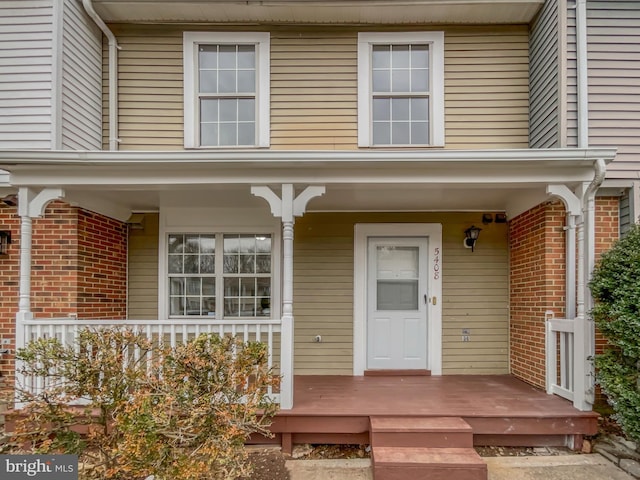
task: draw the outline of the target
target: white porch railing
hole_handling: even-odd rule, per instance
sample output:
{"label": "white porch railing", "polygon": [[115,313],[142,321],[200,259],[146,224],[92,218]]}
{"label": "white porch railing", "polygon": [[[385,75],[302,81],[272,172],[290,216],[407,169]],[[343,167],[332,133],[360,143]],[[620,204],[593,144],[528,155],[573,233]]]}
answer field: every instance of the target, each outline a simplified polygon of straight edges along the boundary
{"label": "white porch railing", "polygon": [[545,313],[546,335],[546,389],[548,394],[556,394],[565,398],[573,401],[574,397],[574,328],[576,323],[574,320],[562,319],[554,319],[552,310]]}
{"label": "white porch railing", "polygon": [[[85,328],[98,328],[121,327],[129,328],[135,332],[145,335],[149,340],[173,347],[186,342],[204,333],[213,333],[221,336],[230,335],[239,338],[243,341],[256,341],[266,343],[268,350],[268,367],[272,368],[274,364],[274,354],[275,346],[279,341],[281,329],[281,320],[266,319],[262,320],[218,320],[200,319],[148,320],[81,320],[64,318],[66,319],[44,319],[18,320],[17,337],[17,348],[21,348],[31,341],[40,338],[56,338],[64,345],[74,344],[81,330]],[[16,378],[24,387],[36,390],[44,386],[46,379],[40,378]],[[279,401],[280,397],[279,392],[274,392],[271,386],[267,392],[275,401]]]}

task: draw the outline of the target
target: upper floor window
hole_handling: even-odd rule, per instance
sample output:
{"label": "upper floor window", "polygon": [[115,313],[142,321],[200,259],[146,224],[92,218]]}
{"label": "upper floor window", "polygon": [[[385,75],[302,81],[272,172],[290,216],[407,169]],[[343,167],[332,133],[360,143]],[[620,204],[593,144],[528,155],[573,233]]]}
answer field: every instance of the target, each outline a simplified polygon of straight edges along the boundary
{"label": "upper floor window", "polygon": [[184,85],[185,147],[269,147],[269,33],[208,32],[184,32]]}
{"label": "upper floor window", "polygon": [[358,140],[359,146],[444,146],[444,34],[440,32],[386,32],[382,33],[360,33],[358,37]]}

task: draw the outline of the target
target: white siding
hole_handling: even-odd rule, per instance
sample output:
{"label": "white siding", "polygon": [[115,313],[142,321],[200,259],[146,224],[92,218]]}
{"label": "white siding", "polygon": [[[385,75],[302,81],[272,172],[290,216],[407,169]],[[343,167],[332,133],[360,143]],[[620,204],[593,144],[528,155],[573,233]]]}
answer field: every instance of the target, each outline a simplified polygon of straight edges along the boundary
{"label": "white siding", "polygon": [[63,49],[62,62],[62,149],[101,149],[102,108],[102,34],[94,23],[86,14],[79,0],[64,0]]}
{"label": "white siding", "polygon": [[559,69],[560,65],[559,48],[559,33],[558,4],[556,0],[547,1],[532,27],[530,38],[530,130],[530,137],[529,141],[532,148],[552,148],[560,146],[560,86]]}
{"label": "white siding", "polygon": [[0,1],[0,148],[27,149],[46,149],[51,147],[51,122],[52,116],[51,93],[52,89],[53,15],[52,1],[20,0],[22,1]]}

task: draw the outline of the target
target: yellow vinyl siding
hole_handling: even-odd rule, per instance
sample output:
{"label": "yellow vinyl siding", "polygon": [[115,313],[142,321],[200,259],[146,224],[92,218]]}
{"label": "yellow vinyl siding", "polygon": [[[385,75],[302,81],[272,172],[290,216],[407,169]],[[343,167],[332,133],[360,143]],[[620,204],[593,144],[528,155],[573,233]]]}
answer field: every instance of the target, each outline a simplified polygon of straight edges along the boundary
{"label": "yellow vinyl siding", "polygon": [[[295,222],[294,261],[295,368],[296,374],[353,374],[353,263],[354,227],[356,223],[410,222],[423,223],[443,223],[442,269],[443,275],[443,365],[443,374],[508,374],[508,264],[507,229],[505,224],[481,225],[481,213],[309,213]],[[483,228],[474,253],[463,247],[464,230],[474,223]],[[470,330],[470,342],[462,342],[462,328]],[[322,335],[322,343],[313,342],[316,335]]]}
{"label": "yellow vinyl siding", "polygon": [[[269,29],[271,36],[271,149],[342,150],[357,148],[357,30],[335,27],[297,29],[273,27]],[[445,123],[446,149],[526,148],[528,143],[528,33],[526,27],[445,27]],[[125,26],[113,25],[121,48],[119,52],[119,132],[121,150],[174,150],[183,148],[183,90],[182,27]],[[105,47],[103,111],[104,144],[108,144],[107,56]],[[260,29],[245,27],[253,32]],[[416,25],[409,30],[421,29]]]}
{"label": "yellow vinyl siding", "polygon": [[144,229],[130,229],[129,233],[128,256],[128,319],[158,319],[158,252],[159,230],[159,219],[158,214],[148,213],[144,215]]}

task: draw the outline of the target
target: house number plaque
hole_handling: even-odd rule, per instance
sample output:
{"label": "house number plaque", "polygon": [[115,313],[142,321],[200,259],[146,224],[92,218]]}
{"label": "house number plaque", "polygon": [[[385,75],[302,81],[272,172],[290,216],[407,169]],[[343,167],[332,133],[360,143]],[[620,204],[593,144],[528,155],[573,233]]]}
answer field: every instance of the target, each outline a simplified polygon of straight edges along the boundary
{"label": "house number plaque", "polygon": [[433,278],[434,280],[438,280],[440,276],[440,249],[435,247],[434,251],[433,264]]}

